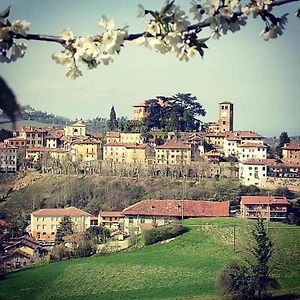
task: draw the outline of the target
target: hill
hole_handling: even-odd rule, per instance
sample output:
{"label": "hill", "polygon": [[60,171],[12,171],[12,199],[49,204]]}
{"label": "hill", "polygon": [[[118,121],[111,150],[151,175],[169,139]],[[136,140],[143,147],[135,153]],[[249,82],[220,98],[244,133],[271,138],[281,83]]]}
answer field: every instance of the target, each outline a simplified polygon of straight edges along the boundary
{"label": "hill", "polygon": [[[185,220],[185,225],[191,226],[191,231],[168,243],[159,244],[107,256],[97,256],[89,258],[73,260],[42,266],[11,274],[7,278],[0,281],[0,296],[7,300],[12,299],[136,299],[185,299],[189,298],[202,299],[219,299],[217,280],[218,274],[225,264],[234,259],[240,260],[242,255],[246,255],[249,242],[249,232],[253,223],[252,221],[233,218],[206,218]],[[275,251],[273,263],[277,262],[277,266],[274,271],[282,287],[274,293],[277,295],[291,295],[286,299],[292,299],[292,294],[300,294],[299,271],[300,259],[300,228],[281,224],[271,223],[268,228],[275,245]],[[233,252],[233,225],[236,225],[236,253]]]}
{"label": "hill", "polygon": [[[20,130],[23,127],[34,127],[43,128],[52,127],[52,124],[39,122],[35,121],[27,120],[18,120],[16,123],[16,129]],[[6,122],[4,123],[0,123],[0,129],[11,130],[13,129],[13,125],[12,122]]]}

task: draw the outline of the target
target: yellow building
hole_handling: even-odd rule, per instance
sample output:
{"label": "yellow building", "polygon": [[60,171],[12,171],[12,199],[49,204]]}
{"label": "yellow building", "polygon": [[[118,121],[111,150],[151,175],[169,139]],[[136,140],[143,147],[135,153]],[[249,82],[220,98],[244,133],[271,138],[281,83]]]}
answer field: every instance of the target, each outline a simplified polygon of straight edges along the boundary
{"label": "yellow building", "polygon": [[41,158],[52,158],[59,161],[63,161],[68,159],[69,155],[69,151],[59,148],[51,148],[42,147],[38,148],[34,148],[26,149],[26,159],[31,159],[33,163],[35,163]]}
{"label": "yellow building", "polygon": [[31,221],[30,228],[31,236],[39,240],[50,241],[54,241],[57,229],[64,216],[69,216],[74,225],[74,232],[83,232],[90,227],[91,221],[91,215],[77,208],[73,207],[69,207],[67,208],[45,209],[38,210],[31,213]]}
{"label": "yellow building", "polygon": [[205,135],[205,139],[208,144],[213,145],[218,148],[223,148],[224,144],[225,133],[208,133]]}
{"label": "yellow building", "polygon": [[100,158],[101,142],[101,141],[91,138],[87,138],[83,139],[79,139],[73,142],[72,141],[71,149],[72,161],[91,161],[96,160]]}
{"label": "yellow building", "polygon": [[143,102],[142,102],[138,104],[133,106],[133,119],[138,121],[143,120],[148,114],[148,110],[147,112],[148,106],[148,104],[147,106],[144,100]]}
{"label": "yellow building", "polygon": [[127,163],[137,163],[142,164],[146,163],[147,159],[150,155],[150,146],[146,144],[114,143],[110,143],[105,145],[104,144],[103,156],[104,154],[103,159],[106,161],[120,162]]}
{"label": "yellow building", "polygon": [[155,156],[157,165],[158,164],[167,164],[171,165],[178,164],[190,164],[191,162],[191,145],[188,144],[181,141],[171,141],[163,145],[156,147],[156,151]]}
{"label": "yellow building", "polygon": [[46,130],[42,128],[34,128],[30,127],[28,128],[24,127],[20,130],[14,132],[14,136],[26,140],[26,148],[31,148],[44,147],[46,144],[46,140],[47,130]]}
{"label": "yellow building", "polygon": [[141,133],[120,133],[120,142],[122,143],[139,144],[143,144],[144,142],[144,138]]}
{"label": "yellow building", "polygon": [[6,143],[0,143],[0,172],[16,172],[17,170],[17,163],[18,151],[18,147],[12,146]]}

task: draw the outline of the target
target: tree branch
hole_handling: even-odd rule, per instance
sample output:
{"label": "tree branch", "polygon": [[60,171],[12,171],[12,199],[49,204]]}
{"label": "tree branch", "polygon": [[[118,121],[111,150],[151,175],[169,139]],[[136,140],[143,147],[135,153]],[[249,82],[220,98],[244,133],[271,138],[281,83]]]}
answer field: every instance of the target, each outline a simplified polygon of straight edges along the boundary
{"label": "tree branch", "polygon": [[[28,34],[24,35],[18,34],[14,34],[13,37],[17,39],[21,39],[38,41],[42,41],[58,43],[64,46],[66,42],[62,37],[58,36],[49,35],[35,34]],[[210,26],[210,22],[206,20],[205,21],[195,24],[191,25],[187,27],[187,31],[189,31],[201,29]],[[132,41],[144,35],[147,37],[152,37],[152,35],[148,33],[142,32],[144,33],[138,33],[130,34],[123,40],[128,41]],[[300,0],[278,0],[273,2],[269,5],[272,7],[280,6],[286,4],[294,2],[299,2]],[[236,12],[234,16],[238,17],[242,15],[242,12]],[[95,36],[94,37],[94,41],[99,40],[99,35]]]}

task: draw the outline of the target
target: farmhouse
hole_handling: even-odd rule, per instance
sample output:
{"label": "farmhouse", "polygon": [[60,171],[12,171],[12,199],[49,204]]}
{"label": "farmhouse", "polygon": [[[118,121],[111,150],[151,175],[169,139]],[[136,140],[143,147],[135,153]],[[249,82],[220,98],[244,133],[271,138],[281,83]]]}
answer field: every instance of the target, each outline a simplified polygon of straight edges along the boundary
{"label": "farmhouse", "polygon": [[157,226],[166,224],[177,219],[204,217],[225,217],[229,216],[229,201],[222,202],[187,200],[144,200],[134,204],[123,210],[124,218],[124,231],[128,232],[132,230],[137,230],[139,233],[144,224],[152,224],[153,226]]}
{"label": "farmhouse", "polygon": [[279,221],[287,218],[287,211],[288,201],[286,197],[266,196],[242,196],[240,206],[241,213],[241,217],[252,219],[250,218],[256,218],[260,216],[264,219],[274,221]]}
{"label": "farmhouse", "polygon": [[37,211],[31,212],[31,236],[39,240],[50,241],[54,241],[57,229],[60,223],[64,216],[69,216],[74,224],[74,232],[83,232],[90,226],[91,222],[91,215],[75,207],[69,207],[67,208],[43,209]]}

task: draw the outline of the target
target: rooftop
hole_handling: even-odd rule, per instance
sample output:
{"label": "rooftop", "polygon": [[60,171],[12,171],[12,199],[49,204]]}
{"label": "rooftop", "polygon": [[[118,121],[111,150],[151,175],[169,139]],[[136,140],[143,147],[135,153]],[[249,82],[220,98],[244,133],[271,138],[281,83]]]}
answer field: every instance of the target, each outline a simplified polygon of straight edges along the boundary
{"label": "rooftop", "polygon": [[36,217],[42,217],[61,216],[91,216],[90,214],[79,209],[75,207],[70,207],[66,208],[61,208],[45,209],[41,209],[37,211],[32,212],[32,215]]}
{"label": "rooftop", "polygon": [[196,200],[143,200],[124,209],[123,211],[124,215],[137,215],[154,216],[177,217],[206,217],[225,216],[229,216],[229,202],[219,202]]}
{"label": "rooftop", "polygon": [[288,203],[288,201],[286,197],[267,196],[242,196],[241,199],[241,204],[283,204],[287,205]]}
{"label": "rooftop", "polygon": [[281,149],[286,150],[299,150],[300,152],[300,143],[292,143],[288,144],[284,144],[286,145]]}

